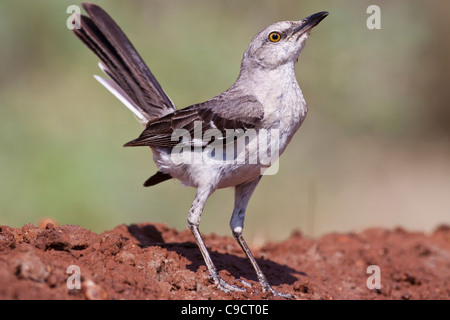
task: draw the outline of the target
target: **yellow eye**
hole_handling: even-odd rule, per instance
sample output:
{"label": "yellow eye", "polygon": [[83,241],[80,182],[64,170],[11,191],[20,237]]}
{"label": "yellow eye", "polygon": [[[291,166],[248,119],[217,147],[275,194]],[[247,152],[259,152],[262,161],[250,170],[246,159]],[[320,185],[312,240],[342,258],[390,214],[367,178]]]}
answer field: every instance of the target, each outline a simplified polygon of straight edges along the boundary
{"label": "yellow eye", "polygon": [[271,32],[268,37],[268,39],[272,42],[278,42],[281,38],[281,34],[278,32]]}

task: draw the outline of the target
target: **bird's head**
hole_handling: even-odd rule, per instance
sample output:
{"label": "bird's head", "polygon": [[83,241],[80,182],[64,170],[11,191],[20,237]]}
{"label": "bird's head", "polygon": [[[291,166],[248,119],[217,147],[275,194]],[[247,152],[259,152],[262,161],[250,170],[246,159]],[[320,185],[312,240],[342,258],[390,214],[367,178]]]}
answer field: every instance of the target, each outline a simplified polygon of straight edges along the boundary
{"label": "bird's head", "polygon": [[309,16],[299,21],[284,21],[273,24],[267,27],[256,35],[252,39],[248,48],[244,54],[243,61],[243,66],[249,63],[253,65],[256,64],[264,68],[272,69],[289,62],[295,63],[309,35],[312,28],[314,27],[328,15],[328,12],[320,12]]}

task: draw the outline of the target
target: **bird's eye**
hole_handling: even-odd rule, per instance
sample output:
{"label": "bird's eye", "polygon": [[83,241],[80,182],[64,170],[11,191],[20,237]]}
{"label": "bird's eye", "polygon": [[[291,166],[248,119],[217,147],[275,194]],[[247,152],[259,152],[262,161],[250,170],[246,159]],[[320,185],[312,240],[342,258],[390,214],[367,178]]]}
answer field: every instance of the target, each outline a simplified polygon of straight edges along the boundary
{"label": "bird's eye", "polygon": [[281,38],[281,34],[278,32],[271,32],[268,37],[269,41],[274,42],[278,42]]}

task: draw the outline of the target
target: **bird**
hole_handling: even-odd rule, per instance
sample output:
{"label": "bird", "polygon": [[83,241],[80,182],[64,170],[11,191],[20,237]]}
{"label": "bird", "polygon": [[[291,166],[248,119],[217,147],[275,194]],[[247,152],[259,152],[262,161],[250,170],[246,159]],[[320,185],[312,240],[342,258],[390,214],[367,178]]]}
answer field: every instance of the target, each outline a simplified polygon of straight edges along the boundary
{"label": "bird", "polygon": [[[244,220],[248,203],[263,174],[274,162],[251,161],[257,153],[269,153],[276,156],[270,160],[277,160],[281,155],[305,119],[308,108],[296,78],[294,67],[312,29],[328,15],[327,11],[318,12],[298,21],[283,21],[272,24],[257,33],[251,40],[243,55],[238,78],[227,90],[204,102],[177,109],[120,27],[100,6],[90,3],[81,3],[88,16],[77,13],[73,16],[73,25],[77,20],[80,24],[73,29],[75,35],[100,59],[99,66],[108,78],[93,76],[132,111],[136,118],[145,128],[139,137],[125,144],[126,147],[139,146],[150,146],[158,171],[144,182],[144,186],[149,187],[170,179],[177,179],[184,185],[196,188],[196,195],[187,216],[187,225],[194,237],[209,272],[209,277],[216,287],[225,292],[246,290],[223,280],[212,260],[199,230],[200,221],[206,201],[217,189],[234,188],[234,208],[231,215],[230,226],[233,235],[251,263],[263,292],[269,292],[273,295],[289,299],[294,296],[275,290],[269,283],[243,237]],[[263,144],[261,133],[271,137]]]}

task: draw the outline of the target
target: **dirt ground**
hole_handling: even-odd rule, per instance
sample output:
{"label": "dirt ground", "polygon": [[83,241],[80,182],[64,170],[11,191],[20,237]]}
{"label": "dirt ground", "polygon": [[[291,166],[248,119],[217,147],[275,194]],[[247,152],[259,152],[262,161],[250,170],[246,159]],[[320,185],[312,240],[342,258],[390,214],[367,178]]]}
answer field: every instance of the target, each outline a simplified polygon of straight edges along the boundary
{"label": "dirt ground", "polygon": [[[275,299],[272,295],[262,292],[251,265],[233,238],[215,235],[204,235],[205,242],[222,277],[229,282],[246,289],[243,293],[225,293],[219,290],[210,282],[205,264],[189,230],[179,232],[162,224],[148,224],[120,225],[112,230],[97,234],[78,226],[68,225],[57,227],[51,224],[40,227],[30,224],[19,229],[0,225],[0,299],[239,299]],[[297,299],[450,299],[450,226],[441,226],[430,234],[411,232],[400,229],[369,229],[359,233],[329,234],[317,239],[305,238],[299,232],[292,234],[285,242],[271,243],[252,250],[270,283],[279,291],[291,294]],[[366,284],[369,277],[379,275],[381,289],[369,289]],[[380,272],[367,273],[367,267],[376,264]]]}

